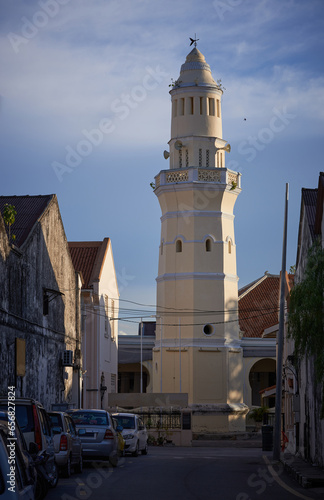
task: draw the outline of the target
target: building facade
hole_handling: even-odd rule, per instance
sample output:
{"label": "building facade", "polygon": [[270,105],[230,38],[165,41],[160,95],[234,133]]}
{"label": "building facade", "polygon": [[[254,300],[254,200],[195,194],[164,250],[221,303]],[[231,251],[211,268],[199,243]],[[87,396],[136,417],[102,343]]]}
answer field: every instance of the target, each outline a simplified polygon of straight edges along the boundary
{"label": "building facade", "polygon": [[69,242],[69,247],[75,270],[81,273],[82,279],[81,304],[82,314],[82,358],[83,362],[82,381],[82,397],[81,404],[83,408],[108,408],[109,400],[109,394],[117,392],[118,372],[118,326],[119,294],[110,238],[106,238],[100,242]]}
{"label": "building facade", "polygon": [[[297,359],[294,352],[294,341],[286,336],[284,347],[284,372],[285,376],[284,409],[289,451],[300,455],[311,462],[324,466],[324,421],[321,417],[321,408],[323,404],[323,381],[317,381],[315,370],[316,358],[312,355],[305,355],[302,359]],[[318,188],[312,189],[303,188],[301,196],[301,206],[299,226],[295,282],[297,284],[303,281],[308,258],[308,251],[317,239],[324,249],[324,219],[323,215],[324,203],[324,172],[319,174]]]}
{"label": "building facade", "polygon": [[16,396],[36,398],[49,410],[54,405],[62,405],[66,407],[78,407],[80,402],[81,339],[80,334],[80,292],[81,282],[73,267],[56,196],[0,196],[0,214],[4,214],[5,204],[14,206],[17,213],[15,221],[10,230],[10,238],[2,216],[0,215],[0,364],[0,394],[5,396],[10,385],[16,386]]}
{"label": "building facade", "polygon": [[211,431],[244,431],[244,415],[247,409],[243,401],[243,356],[238,324],[238,279],[236,271],[236,251],[234,229],[234,206],[241,189],[241,175],[225,168],[225,151],[230,151],[230,147],[222,137],[221,88],[213,79],[210,68],[201,52],[196,47],[190,52],[181,68],[180,75],[170,91],[172,104],[171,135],[169,150],[163,155],[169,158],[169,169],[161,171],[155,178],[155,192],[161,207],[161,235],[157,284],[157,312],[156,341],[153,353],[153,392],[187,393],[189,404],[192,408],[209,407],[209,414],[202,418],[197,415],[193,420],[193,429],[198,431],[206,426]]}

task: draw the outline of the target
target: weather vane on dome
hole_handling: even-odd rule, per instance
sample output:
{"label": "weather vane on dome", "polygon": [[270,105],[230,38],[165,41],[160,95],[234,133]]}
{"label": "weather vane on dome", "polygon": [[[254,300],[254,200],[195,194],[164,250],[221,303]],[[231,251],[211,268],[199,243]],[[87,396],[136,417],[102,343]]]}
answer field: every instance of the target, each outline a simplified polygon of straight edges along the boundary
{"label": "weather vane on dome", "polygon": [[197,46],[197,41],[200,39],[196,39],[196,34],[195,32],[195,37],[194,39],[190,37],[189,37],[191,42],[190,45],[191,47],[194,43],[195,47]]}

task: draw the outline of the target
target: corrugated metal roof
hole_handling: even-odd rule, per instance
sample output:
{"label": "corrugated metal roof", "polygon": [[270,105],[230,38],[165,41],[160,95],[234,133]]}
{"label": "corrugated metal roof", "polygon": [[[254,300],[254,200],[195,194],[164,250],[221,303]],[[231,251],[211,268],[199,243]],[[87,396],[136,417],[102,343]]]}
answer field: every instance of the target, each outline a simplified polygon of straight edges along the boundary
{"label": "corrugated metal roof", "polygon": [[86,289],[90,288],[92,284],[90,280],[102,242],[68,242],[72,260],[75,270],[81,272],[84,280],[84,283],[82,288]]}
{"label": "corrugated metal roof", "polygon": [[6,203],[14,206],[17,213],[14,224],[11,227],[11,234],[16,236],[14,243],[17,247],[21,246],[27,238],[33,227],[55,195],[43,195],[31,196],[27,195],[23,196],[0,196],[0,210],[2,215]]}

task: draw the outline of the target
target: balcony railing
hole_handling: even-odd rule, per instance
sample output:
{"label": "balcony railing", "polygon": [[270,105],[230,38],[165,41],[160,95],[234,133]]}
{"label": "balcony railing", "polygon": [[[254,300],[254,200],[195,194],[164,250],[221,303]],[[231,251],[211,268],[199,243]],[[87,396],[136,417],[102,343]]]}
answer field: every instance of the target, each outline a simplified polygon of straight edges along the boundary
{"label": "balcony railing", "polygon": [[241,174],[225,168],[211,168],[189,167],[187,168],[173,169],[161,171],[155,178],[155,184],[156,188],[169,184],[186,183],[196,182],[225,184],[230,186],[233,188],[241,188]]}

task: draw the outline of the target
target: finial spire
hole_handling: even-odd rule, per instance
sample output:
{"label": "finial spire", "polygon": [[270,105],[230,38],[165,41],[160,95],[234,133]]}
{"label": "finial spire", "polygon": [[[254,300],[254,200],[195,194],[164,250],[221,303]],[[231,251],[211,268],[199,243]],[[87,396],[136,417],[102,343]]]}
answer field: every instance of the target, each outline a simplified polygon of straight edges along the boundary
{"label": "finial spire", "polygon": [[189,37],[191,42],[190,45],[191,47],[193,43],[196,48],[197,46],[197,41],[200,40],[196,38],[196,34],[195,32],[195,37],[194,39],[190,37]]}

